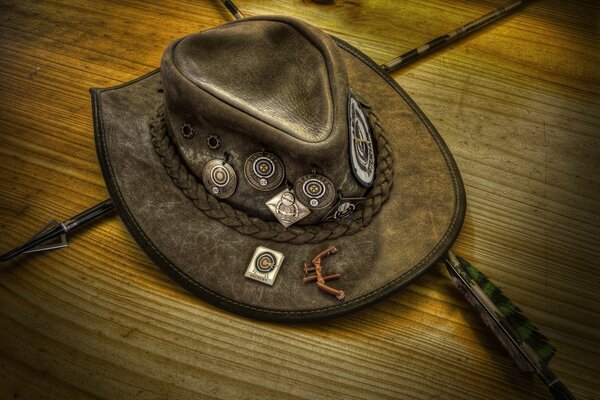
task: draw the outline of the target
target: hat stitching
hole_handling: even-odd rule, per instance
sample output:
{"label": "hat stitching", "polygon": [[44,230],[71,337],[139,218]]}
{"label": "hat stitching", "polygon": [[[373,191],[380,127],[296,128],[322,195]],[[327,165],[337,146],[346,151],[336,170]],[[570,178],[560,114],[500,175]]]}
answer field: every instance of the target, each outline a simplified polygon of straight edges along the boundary
{"label": "hat stitching", "polygon": [[249,216],[242,211],[235,209],[226,203],[220,201],[208,193],[205,188],[181,161],[179,156],[170,139],[166,125],[164,105],[160,105],[150,123],[150,132],[152,136],[152,142],[168,174],[187,197],[193,201],[194,205],[212,219],[216,219],[243,234],[279,242],[288,242],[294,244],[317,243],[353,234],[367,226],[380,209],[384,202],[388,199],[393,181],[393,161],[392,150],[383,133],[383,129],[374,113],[369,113],[369,119],[374,131],[378,150],[376,175],[373,187],[364,202],[364,208],[356,212],[346,219],[342,219],[338,221],[309,226],[298,226],[286,228],[274,221],[264,221],[258,218]]}

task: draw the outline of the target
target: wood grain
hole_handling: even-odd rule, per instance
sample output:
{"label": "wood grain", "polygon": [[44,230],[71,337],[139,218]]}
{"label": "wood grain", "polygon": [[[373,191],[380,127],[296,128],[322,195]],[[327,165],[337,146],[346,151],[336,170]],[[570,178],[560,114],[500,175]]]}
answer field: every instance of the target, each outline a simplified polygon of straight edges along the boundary
{"label": "wood grain", "polygon": [[[536,378],[520,372],[450,282],[440,266],[396,296],[351,316],[317,324],[283,325],[256,322],[221,311],[194,298],[175,285],[147,259],[114,215],[75,235],[69,249],[23,257],[0,267],[0,398],[102,399],[283,398],[546,399],[550,396]],[[480,267],[537,323],[559,350],[551,365],[579,399],[597,399],[600,392],[600,158],[600,9],[596,1],[533,1],[519,12],[393,74],[438,128],[456,158],[467,188],[468,210],[464,228],[454,250]],[[179,36],[216,26],[232,18],[218,2],[79,1],[1,2],[0,17],[0,252],[18,245],[52,218],[64,219],[108,197],[95,155],[88,88],[112,86],[155,69],[165,46]],[[381,63],[499,6],[503,1],[325,1],[235,1],[245,15],[282,14],[298,17],[352,43]]]}

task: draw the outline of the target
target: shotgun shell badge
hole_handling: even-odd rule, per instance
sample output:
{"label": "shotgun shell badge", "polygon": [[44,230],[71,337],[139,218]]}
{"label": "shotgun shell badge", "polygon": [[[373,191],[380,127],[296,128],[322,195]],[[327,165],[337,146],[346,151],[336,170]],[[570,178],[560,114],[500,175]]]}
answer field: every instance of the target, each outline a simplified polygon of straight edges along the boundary
{"label": "shotgun shell badge", "polygon": [[284,258],[283,254],[274,250],[259,245],[256,249],[245,273],[245,277],[252,279],[271,286],[273,285],[283,262]]}

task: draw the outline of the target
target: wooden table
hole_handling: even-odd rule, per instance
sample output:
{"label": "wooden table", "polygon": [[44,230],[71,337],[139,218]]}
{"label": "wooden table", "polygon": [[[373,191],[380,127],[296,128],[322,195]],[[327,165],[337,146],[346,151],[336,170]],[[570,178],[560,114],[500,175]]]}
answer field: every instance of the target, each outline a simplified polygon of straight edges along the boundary
{"label": "wooden table", "polygon": [[[112,216],[75,235],[68,249],[22,257],[0,267],[0,398],[105,399],[289,398],[546,399],[550,396],[535,377],[521,373],[451,283],[440,265],[401,293],[353,315],[324,323],[285,325],[256,322],[220,310],[188,295],[152,264],[133,241],[117,217]],[[468,210],[464,227],[454,250],[479,266],[527,313],[560,350],[551,365],[579,399],[597,399],[600,392],[600,131],[600,9],[596,1],[535,1],[498,23],[393,74],[438,128],[456,158],[467,188]],[[157,68],[163,48],[176,37],[218,25],[232,18],[217,1],[132,2],[59,1],[3,1],[0,12],[0,252],[18,245],[53,217],[62,220],[108,197],[95,154],[88,87],[111,87]],[[503,4],[503,0],[413,1],[261,1],[240,0],[236,3],[247,16],[269,14],[296,16],[354,44],[380,63]]]}

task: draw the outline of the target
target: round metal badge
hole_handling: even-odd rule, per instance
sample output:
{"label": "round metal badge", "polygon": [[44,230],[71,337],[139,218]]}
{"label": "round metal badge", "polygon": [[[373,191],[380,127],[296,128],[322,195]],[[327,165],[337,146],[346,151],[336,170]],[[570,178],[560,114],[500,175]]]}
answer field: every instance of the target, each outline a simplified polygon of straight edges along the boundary
{"label": "round metal badge", "polygon": [[264,152],[258,152],[249,156],[245,163],[244,172],[246,179],[251,186],[261,191],[270,191],[280,186],[283,181],[285,174],[283,163],[278,157],[270,153]]}
{"label": "round metal badge", "polygon": [[275,257],[272,253],[266,251],[257,255],[254,266],[256,270],[262,273],[267,273],[271,271],[276,267],[277,261]]}
{"label": "round metal badge", "polygon": [[206,163],[203,169],[202,178],[205,188],[213,195],[218,198],[222,198],[222,199],[230,197],[235,191],[237,184],[237,179],[236,174],[231,165],[220,159],[213,159]]}
{"label": "round metal badge", "polygon": [[371,130],[365,114],[357,99],[351,94],[349,94],[348,101],[349,148],[350,156],[350,162],[354,176],[363,187],[371,187],[373,183],[375,172],[375,158],[373,140]]}
{"label": "round metal badge", "polygon": [[300,202],[310,208],[317,209],[324,208],[330,205],[336,198],[336,193],[334,185],[329,179],[324,176],[316,174],[309,174],[301,177],[294,183],[294,192]]}

